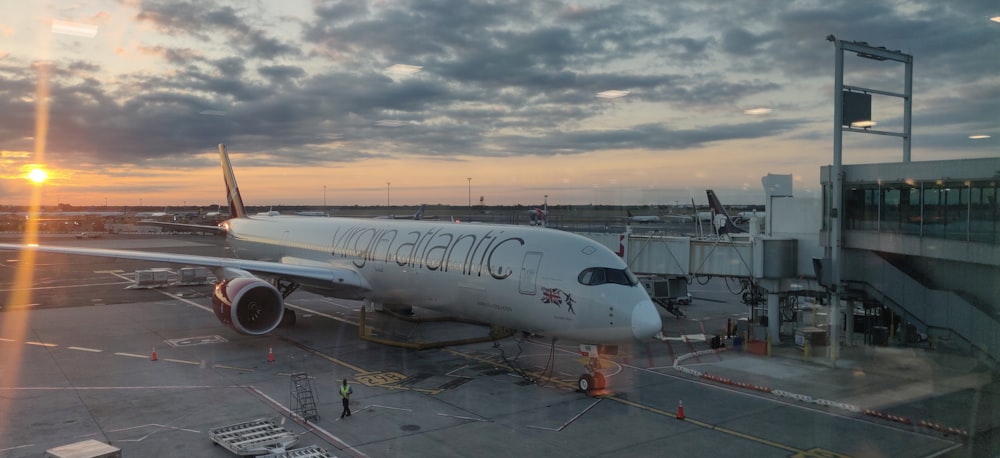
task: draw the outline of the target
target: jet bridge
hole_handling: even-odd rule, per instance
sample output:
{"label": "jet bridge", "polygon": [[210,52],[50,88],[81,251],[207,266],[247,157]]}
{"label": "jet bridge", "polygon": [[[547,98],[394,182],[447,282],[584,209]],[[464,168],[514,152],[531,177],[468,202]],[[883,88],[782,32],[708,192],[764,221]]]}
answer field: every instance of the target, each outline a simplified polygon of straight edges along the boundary
{"label": "jet bridge", "polygon": [[804,293],[795,280],[803,275],[799,267],[811,269],[811,252],[800,249],[801,240],[794,238],[767,237],[756,234],[739,234],[709,239],[625,232],[620,234],[598,233],[581,233],[619,254],[640,279],[653,301],[680,319],[683,315],[677,305],[689,299],[686,284],[691,277],[714,277],[737,278],[747,287],[742,300],[752,307],[751,322],[760,325],[752,330],[754,338],[763,339],[765,330],[775,342],[779,337],[781,303],[789,303],[782,297]]}
{"label": "jet bridge", "polygon": [[588,233],[582,234],[615,251],[626,260],[631,270],[638,275],[652,275],[670,277],[712,276],[763,279],[778,279],[798,276],[798,239],[751,236],[734,236],[711,239],[700,239],[687,237],[624,233],[620,234]]}

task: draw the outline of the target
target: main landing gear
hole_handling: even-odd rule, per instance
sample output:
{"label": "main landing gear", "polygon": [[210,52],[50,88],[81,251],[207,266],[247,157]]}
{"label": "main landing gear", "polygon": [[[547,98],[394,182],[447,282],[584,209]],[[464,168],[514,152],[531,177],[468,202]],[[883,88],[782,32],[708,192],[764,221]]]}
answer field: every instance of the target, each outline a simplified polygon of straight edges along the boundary
{"label": "main landing gear", "polygon": [[605,375],[601,372],[602,368],[600,360],[600,354],[596,345],[584,344],[580,344],[580,351],[583,357],[588,358],[585,368],[587,372],[579,377],[577,383],[577,388],[586,394],[591,395],[598,391],[603,390],[607,387],[607,383]]}
{"label": "main landing gear", "polygon": [[[276,287],[281,294],[283,300],[286,298],[299,287],[298,283],[282,278],[276,278],[272,280],[272,284]],[[297,320],[295,311],[286,306],[279,326],[284,327],[290,327],[294,326]]]}

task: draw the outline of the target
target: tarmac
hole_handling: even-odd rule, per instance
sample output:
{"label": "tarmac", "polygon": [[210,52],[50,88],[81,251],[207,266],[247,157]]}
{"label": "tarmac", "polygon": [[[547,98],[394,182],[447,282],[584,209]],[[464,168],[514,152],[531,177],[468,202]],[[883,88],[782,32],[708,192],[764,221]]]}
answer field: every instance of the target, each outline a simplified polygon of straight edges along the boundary
{"label": "tarmac", "polygon": [[740,390],[768,395],[792,402],[890,424],[913,431],[933,432],[963,441],[967,447],[953,456],[1000,456],[1000,445],[995,431],[1000,422],[1000,384],[996,370],[968,356],[943,353],[923,348],[879,346],[840,346],[837,360],[830,358],[828,347],[803,348],[790,344],[772,345],[769,356],[766,341],[734,346],[731,338],[726,348],[699,353],[719,352],[720,359],[700,364],[692,362],[692,355],[683,355],[676,360],[674,368],[692,377]]}
{"label": "tarmac", "polygon": [[[1000,395],[995,370],[974,359],[924,348],[844,346],[833,364],[820,346],[806,359],[803,350],[790,344],[773,345],[769,357],[762,342],[737,347],[731,338],[722,350],[710,347],[710,336],[747,310],[722,287],[693,285],[694,303],[682,307],[684,318],[662,313],[665,339],[637,343],[605,363],[612,389],[589,396],[574,389],[581,371],[576,345],[533,336],[415,351],[358,339],[358,304],[301,293],[290,295],[289,304],[298,312],[298,324],[264,337],[241,336],[222,326],[208,310],[210,285],[130,290],[129,271],[153,267],[139,262],[40,256],[36,270],[33,305],[28,309],[0,309],[0,371],[20,371],[15,383],[0,385],[0,458],[38,457],[49,448],[92,438],[121,448],[125,456],[222,457],[234,455],[208,440],[210,429],[262,417],[276,419],[300,438],[300,445],[319,445],[337,456],[622,456],[929,457],[998,456],[993,431],[1000,422]],[[466,338],[483,329],[459,323],[400,323],[375,315],[368,324],[382,335],[413,341]],[[105,239],[70,243],[220,255],[215,238]],[[320,418],[306,422],[296,416],[288,376],[305,372],[314,383]],[[336,386],[345,377],[354,385],[353,416],[341,421]],[[12,261],[0,260],[0,295],[9,295]],[[10,323],[23,323],[21,335],[10,334]]]}

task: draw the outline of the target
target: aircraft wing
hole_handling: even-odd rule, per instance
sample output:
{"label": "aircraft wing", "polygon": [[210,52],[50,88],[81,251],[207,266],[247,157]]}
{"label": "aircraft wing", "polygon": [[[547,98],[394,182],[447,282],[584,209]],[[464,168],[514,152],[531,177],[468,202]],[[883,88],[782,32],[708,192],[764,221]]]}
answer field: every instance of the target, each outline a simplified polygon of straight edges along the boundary
{"label": "aircraft wing", "polygon": [[157,226],[177,231],[200,232],[217,234],[221,235],[225,233],[225,229],[220,226],[167,222],[147,220],[137,221],[137,225]]}
{"label": "aircraft wing", "polygon": [[360,297],[366,292],[371,290],[370,284],[358,271],[348,266],[287,258],[279,262],[259,261],[217,257],[128,250],[102,249],[44,245],[0,244],[0,250],[33,250],[38,252],[162,262],[181,265],[205,267],[213,270],[218,279],[233,275],[233,270],[248,272],[266,277],[276,277],[290,279],[304,286],[338,292],[339,297]]}

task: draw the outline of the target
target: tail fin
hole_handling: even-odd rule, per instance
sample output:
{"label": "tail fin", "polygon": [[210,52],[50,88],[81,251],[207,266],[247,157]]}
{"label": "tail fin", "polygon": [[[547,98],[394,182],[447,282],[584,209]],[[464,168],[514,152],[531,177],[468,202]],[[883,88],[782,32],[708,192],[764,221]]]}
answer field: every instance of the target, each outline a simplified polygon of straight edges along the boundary
{"label": "tail fin", "polygon": [[421,204],[417,212],[414,214],[413,219],[416,220],[421,220],[423,217],[426,205],[427,204]]}
{"label": "tail fin", "polygon": [[224,144],[219,144],[218,148],[226,186],[227,201],[229,208],[231,217],[236,218],[244,218],[248,216],[240,194],[230,160]]}
{"label": "tail fin", "polygon": [[[713,225],[717,227],[718,236],[729,233],[742,233],[746,232],[745,230],[738,228],[728,214],[715,194],[713,190],[707,190],[707,195],[710,207],[715,216],[713,219]],[[720,215],[724,217],[722,224],[716,224],[717,219]]]}
{"label": "tail fin", "polygon": [[626,210],[627,212],[627,217],[629,218],[633,218],[633,216],[632,212],[628,209]]}

